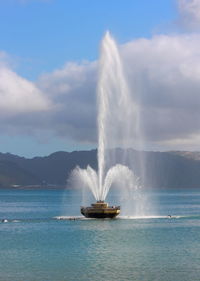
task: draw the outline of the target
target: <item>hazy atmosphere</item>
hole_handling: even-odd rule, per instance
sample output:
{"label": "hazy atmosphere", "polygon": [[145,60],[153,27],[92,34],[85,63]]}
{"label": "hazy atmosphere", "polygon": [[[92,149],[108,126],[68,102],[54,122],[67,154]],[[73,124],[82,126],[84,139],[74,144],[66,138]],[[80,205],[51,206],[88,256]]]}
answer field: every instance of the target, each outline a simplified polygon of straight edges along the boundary
{"label": "hazy atmosphere", "polygon": [[132,147],[149,150],[200,150],[200,47],[200,0],[170,0],[166,1],[154,0],[149,1],[141,0],[96,1],[34,0],[8,0],[0,2],[0,128],[1,132],[0,141],[1,152],[9,152],[28,157],[39,155],[46,155],[59,150],[64,150],[68,151],[93,148],[97,147],[96,116],[97,61],[99,55],[99,43],[106,30],[110,31],[118,43],[125,72],[131,95],[138,110],[143,141],[141,148],[140,139],[133,140]]}

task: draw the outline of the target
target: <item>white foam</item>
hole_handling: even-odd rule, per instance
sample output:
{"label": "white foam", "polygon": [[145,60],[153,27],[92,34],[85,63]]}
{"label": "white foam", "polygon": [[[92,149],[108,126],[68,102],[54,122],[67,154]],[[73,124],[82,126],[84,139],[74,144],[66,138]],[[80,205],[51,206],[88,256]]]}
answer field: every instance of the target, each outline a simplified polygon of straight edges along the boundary
{"label": "white foam", "polygon": [[61,220],[81,220],[88,219],[82,216],[57,216],[55,217],[54,218],[54,219]]}
{"label": "white foam", "polygon": [[164,216],[155,215],[151,215],[149,216],[120,216],[117,218],[122,219],[128,219],[132,220],[136,219],[134,220],[147,219],[172,219],[177,218],[175,219],[180,218],[184,216],[168,216],[170,215]]}
{"label": "white foam", "polygon": [[[175,219],[180,218],[185,216],[168,216],[170,215],[164,216],[155,215],[145,216],[130,216],[126,215],[128,216],[119,216],[114,219],[128,220],[132,220],[153,219]],[[86,218],[82,216],[57,216],[53,218],[59,220],[90,220],[92,219],[90,218]]]}

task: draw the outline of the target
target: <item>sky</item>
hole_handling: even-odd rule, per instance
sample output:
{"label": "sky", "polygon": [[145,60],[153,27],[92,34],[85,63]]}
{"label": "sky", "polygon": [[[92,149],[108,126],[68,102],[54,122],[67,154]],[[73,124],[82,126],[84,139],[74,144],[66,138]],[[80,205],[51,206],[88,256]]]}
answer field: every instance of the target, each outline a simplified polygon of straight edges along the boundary
{"label": "sky", "polygon": [[101,39],[108,29],[117,42],[124,67],[128,84],[135,102],[140,109],[140,123],[142,134],[142,149],[159,151],[172,150],[200,150],[200,0],[93,0],[0,0],[0,137],[0,152],[8,152],[26,157],[43,156],[58,151],[88,150],[97,147],[96,117],[97,113],[96,104],[96,96],[98,63]]}

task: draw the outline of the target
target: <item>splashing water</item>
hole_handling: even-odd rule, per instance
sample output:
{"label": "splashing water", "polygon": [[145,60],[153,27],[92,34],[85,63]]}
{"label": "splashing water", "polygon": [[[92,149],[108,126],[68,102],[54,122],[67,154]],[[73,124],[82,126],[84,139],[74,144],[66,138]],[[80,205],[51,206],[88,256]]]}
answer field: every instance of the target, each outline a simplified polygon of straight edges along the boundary
{"label": "splashing water", "polygon": [[85,170],[78,167],[72,173],[74,177],[79,179],[82,184],[90,188],[96,200],[105,200],[111,186],[114,185],[119,185],[128,187],[132,186],[137,187],[137,179],[132,171],[127,166],[120,164],[111,165],[116,162],[116,148],[118,147],[122,148],[123,152],[122,162],[125,162],[127,150],[125,148],[129,146],[132,140],[131,136],[132,132],[132,125],[134,106],[131,101],[127,84],[124,77],[122,65],[118,49],[115,42],[107,31],[102,42],[99,66],[99,78],[97,94],[98,112],[98,172],[97,172],[89,166]]}

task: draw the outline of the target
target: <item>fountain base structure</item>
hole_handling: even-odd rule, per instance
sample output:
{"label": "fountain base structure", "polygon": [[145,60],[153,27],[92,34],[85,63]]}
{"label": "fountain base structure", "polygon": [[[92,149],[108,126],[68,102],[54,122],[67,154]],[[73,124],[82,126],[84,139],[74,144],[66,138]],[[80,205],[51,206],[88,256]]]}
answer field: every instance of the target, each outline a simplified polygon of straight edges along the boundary
{"label": "fountain base structure", "polygon": [[83,215],[87,218],[114,218],[118,215],[120,214],[120,206],[109,206],[108,203],[107,203],[103,201],[97,201],[97,202],[88,207],[81,207],[81,211],[82,215]]}

